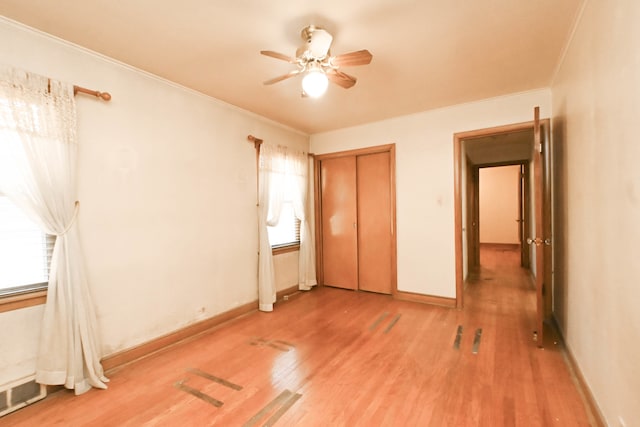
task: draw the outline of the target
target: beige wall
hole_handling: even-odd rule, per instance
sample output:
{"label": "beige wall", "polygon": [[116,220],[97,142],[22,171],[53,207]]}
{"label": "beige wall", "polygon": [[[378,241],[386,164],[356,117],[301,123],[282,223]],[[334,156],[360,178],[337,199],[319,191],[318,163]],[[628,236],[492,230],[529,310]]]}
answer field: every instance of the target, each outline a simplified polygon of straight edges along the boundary
{"label": "beige wall", "polygon": [[519,216],[519,198],[520,166],[507,166],[487,168],[481,168],[479,172],[479,181],[480,239],[480,243],[492,243],[515,244],[519,243],[518,222],[516,222]]}
{"label": "beige wall", "polygon": [[[105,355],[120,351],[257,299],[257,237],[255,149],[245,138],[250,133],[266,140],[308,150],[308,137],[262,118],[60,41],[0,19],[0,59],[7,64],[86,87],[110,92],[114,98],[109,104],[84,96],[77,97],[79,122],[79,197],[81,205],[78,220],[92,294],[97,306],[97,316]],[[33,373],[42,306],[0,314],[0,384]],[[296,284],[297,260],[294,253],[276,261],[279,290]]]}
{"label": "beige wall", "polygon": [[640,154],[637,126],[640,113],[640,2],[633,0],[587,1],[585,9],[552,88],[553,104],[553,126],[559,205],[557,210],[555,243],[562,256],[556,266],[555,311],[568,345],[610,425],[618,427],[623,419],[627,426],[640,425],[640,299],[638,249],[640,238],[640,169],[637,164]]}
{"label": "beige wall", "polygon": [[455,297],[454,208],[453,133],[533,120],[533,108],[537,105],[541,107],[541,117],[550,117],[550,90],[538,90],[419,113],[364,125],[311,136],[311,151],[318,154],[392,143],[396,143],[398,290],[445,297]]}

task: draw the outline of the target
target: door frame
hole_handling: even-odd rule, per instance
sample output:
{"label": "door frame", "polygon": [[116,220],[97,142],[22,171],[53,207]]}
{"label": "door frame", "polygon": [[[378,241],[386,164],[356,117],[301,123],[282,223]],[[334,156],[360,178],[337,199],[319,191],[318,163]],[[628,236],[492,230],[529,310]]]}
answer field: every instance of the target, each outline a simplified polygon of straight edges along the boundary
{"label": "door frame", "polygon": [[[465,284],[463,253],[463,229],[462,216],[463,197],[469,198],[469,194],[463,194],[462,178],[463,158],[466,154],[461,143],[466,139],[484,137],[534,129],[534,120],[525,122],[475,130],[456,133],[453,135],[454,151],[454,228],[456,297],[456,309],[464,309],[464,282]],[[550,119],[540,119],[541,128],[550,129]],[[551,313],[551,299],[545,299],[545,313]],[[549,150],[543,150],[543,164],[549,162]],[[548,221],[550,222],[552,205],[545,209],[544,217],[549,216]],[[492,166],[521,163],[520,161],[496,163]],[[551,179],[538,184],[551,186]],[[546,265],[545,270],[550,269],[552,265]],[[467,161],[467,172],[470,167]],[[525,220],[528,215],[525,211]],[[467,263],[470,267],[469,258]],[[551,293],[550,289],[546,292]]]}
{"label": "door frame", "polygon": [[323,239],[322,220],[321,175],[321,162],[326,159],[349,156],[356,156],[388,152],[390,164],[389,172],[390,176],[390,209],[391,231],[392,235],[391,240],[391,295],[396,296],[398,292],[397,287],[397,248],[396,225],[396,183],[395,179],[396,175],[395,167],[396,163],[395,154],[395,143],[383,145],[323,154],[316,154],[314,157],[314,208],[315,230],[316,270],[317,282],[319,286],[324,286],[323,251],[322,243]]}

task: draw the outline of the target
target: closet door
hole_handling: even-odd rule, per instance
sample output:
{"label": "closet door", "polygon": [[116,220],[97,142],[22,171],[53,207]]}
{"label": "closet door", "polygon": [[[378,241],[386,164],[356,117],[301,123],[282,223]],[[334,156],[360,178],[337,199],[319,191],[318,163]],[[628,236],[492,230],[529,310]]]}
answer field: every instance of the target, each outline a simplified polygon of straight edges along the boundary
{"label": "closet door", "polygon": [[357,229],[356,184],[356,158],[353,156],[324,159],[321,163],[322,233],[322,250],[324,285],[356,290],[358,286],[358,264]]}
{"label": "closet door", "polygon": [[358,220],[358,281],[359,289],[367,291],[390,294],[392,289],[392,231],[390,165],[390,152],[377,153],[357,156],[357,198]]}

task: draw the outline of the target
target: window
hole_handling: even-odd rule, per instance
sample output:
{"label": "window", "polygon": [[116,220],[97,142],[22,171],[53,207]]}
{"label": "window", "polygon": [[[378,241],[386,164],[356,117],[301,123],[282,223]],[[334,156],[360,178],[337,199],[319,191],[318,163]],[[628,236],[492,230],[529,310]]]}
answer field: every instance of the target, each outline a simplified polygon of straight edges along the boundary
{"label": "window", "polygon": [[[28,216],[4,195],[0,191],[0,297],[7,297],[46,289],[48,284],[49,268],[56,236],[46,235]],[[17,104],[22,110],[33,112],[37,117],[40,110],[38,105],[25,101],[16,101],[12,104],[7,98],[0,98],[0,138],[2,142],[0,153],[0,179],[10,182],[16,180],[25,166],[23,156],[19,154],[23,150],[21,141],[18,134],[23,127],[28,125],[45,124],[38,121],[31,122],[27,120],[23,123],[16,121],[17,114],[11,109]],[[39,132],[43,130],[38,128],[33,130]]]}
{"label": "window", "polygon": [[[260,244],[268,243],[274,253],[298,249],[300,245],[301,223],[295,213],[301,198],[301,187],[306,180],[308,158],[305,153],[296,152],[282,146],[263,145],[260,152],[259,169],[261,185],[259,190],[261,203],[269,207],[269,211],[265,218],[268,237],[268,241]],[[276,226],[268,226],[269,222],[273,221],[275,209],[281,211]]]}
{"label": "window", "polygon": [[279,248],[287,246],[299,245],[300,241],[300,220],[296,218],[294,211],[292,200],[287,200],[283,202],[281,212],[278,224],[273,227],[267,227],[270,245],[274,248]]}
{"label": "window", "polygon": [[273,227],[268,226],[269,241],[273,249],[289,246],[299,245],[300,241],[300,220],[296,218],[294,208],[293,201],[296,188],[295,176],[282,174],[283,181],[279,181],[285,186],[280,216],[278,224]]}
{"label": "window", "polygon": [[16,206],[6,197],[0,194],[0,296],[6,296],[46,288],[49,274],[49,268],[55,236],[46,235]]}

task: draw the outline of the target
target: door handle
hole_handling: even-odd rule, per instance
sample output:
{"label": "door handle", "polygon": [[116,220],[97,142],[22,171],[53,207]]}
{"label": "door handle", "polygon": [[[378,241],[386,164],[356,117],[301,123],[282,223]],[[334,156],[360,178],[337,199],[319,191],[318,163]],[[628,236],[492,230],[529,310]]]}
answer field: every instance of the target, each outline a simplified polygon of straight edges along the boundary
{"label": "door handle", "polygon": [[537,237],[533,239],[528,237],[526,241],[528,245],[529,244],[535,243],[537,245],[535,246],[539,246],[543,243],[547,246],[551,246],[551,239],[549,238],[543,240],[540,238]]}

